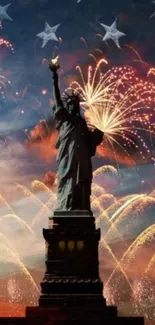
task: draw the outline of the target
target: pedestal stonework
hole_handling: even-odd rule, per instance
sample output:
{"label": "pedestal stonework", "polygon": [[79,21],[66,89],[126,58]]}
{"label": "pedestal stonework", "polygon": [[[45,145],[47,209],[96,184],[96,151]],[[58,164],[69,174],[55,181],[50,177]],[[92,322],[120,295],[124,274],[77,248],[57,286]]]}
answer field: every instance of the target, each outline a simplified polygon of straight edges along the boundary
{"label": "pedestal stonework", "polygon": [[122,325],[144,325],[143,318],[137,318],[117,317],[117,308],[114,306],[107,306],[105,298],[103,296],[103,284],[100,278],[99,273],[98,245],[100,238],[100,230],[95,228],[95,219],[92,214],[86,211],[56,211],[50,220],[54,224],[47,229],[43,229],[43,235],[46,242],[46,269],[44,277],[41,283],[41,293],[38,307],[26,307],[26,316],[30,323],[34,318],[37,319],[37,323],[40,324],[95,325],[115,325],[113,324]]}
{"label": "pedestal stonework", "polygon": [[100,239],[100,230],[95,230],[94,217],[88,213],[84,212],[79,214],[79,212],[69,213],[57,213],[54,214],[53,222],[54,220],[53,229],[44,229],[43,234],[48,246],[46,257],[46,270],[44,278],[41,284],[41,295],[39,301],[40,306],[59,306],[89,305],[87,306],[94,305],[94,298],[99,306],[105,306],[105,300],[102,295],[103,289],[103,285],[99,277],[98,252],[98,242]]}

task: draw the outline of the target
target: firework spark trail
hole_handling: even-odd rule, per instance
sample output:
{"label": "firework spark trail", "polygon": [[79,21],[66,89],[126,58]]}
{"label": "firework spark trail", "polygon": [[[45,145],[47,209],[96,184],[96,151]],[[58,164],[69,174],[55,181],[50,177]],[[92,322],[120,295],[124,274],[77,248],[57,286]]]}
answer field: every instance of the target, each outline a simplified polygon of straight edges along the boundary
{"label": "firework spark trail", "polygon": [[132,287],[128,278],[125,271],[123,269],[120,263],[120,261],[118,261],[111,249],[102,236],[100,243],[101,248],[103,244],[104,248],[105,247],[113,258],[116,263],[117,266],[116,267],[117,269],[118,265],[120,269],[131,289],[132,289]]}
{"label": "firework spark trail", "polygon": [[153,254],[152,258],[150,260],[150,262],[149,262],[147,267],[146,268],[144,273],[147,275],[153,268],[154,271],[155,259],[155,254]]}
{"label": "firework spark trail", "polygon": [[[113,228],[115,232],[118,236],[121,241],[125,242],[124,239],[119,231],[115,225],[107,215],[105,210],[98,218],[97,217],[95,222],[96,226],[99,226],[101,221],[105,220],[107,221],[109,226],[111,227],[109,228]],[[107,235],[104,235],[104,238],[107,243],[106,236]]]}
{"label": "firework spark trail", "polygon": [[51,195],[55,196],[55,195],[51,189],[48,189],[50,188],[43,183],[43,182],[36,180],[35,179],[32,183],[32,188],[38,188],[46,191]]}
{"label": "firework spark trail", "polygon": [[139,249],[147,242],[149,242],[154,238],[155,234],[155,224],[153,225],[152,225],[143,231],[134,241],[128,248],[121,258],[116,267],[111,274],[109,278],[106,283],[107,286],[118,269],[121,265],[121,269],[123,266],[123,270],[128,268],[129,265],[135,256],[138,249]]}
{"label": "firework spark trail", "polygon": [[18,183],[17,188],[18,188],[22,190],[25,195],[33,199],[35,203],[38,202],[39,204],[40,205],[45,208],[49,213],[50,211],[50,210],[38,197],[24,186],[19,184]]}
{"label": "firework spark trail", "polygon": [[[0,248],[2,251],[2,258],[4,262],[4,259],[7,259],[7,257],[13,261],[16,265],[18,265],[33,286],[37,292],[38,293],[40,293],[40,291],[33,278],[25,266],[21,261],[18,256],[7,247],[5,245],[1,244]],[[5,251],[5,255],[4,253]]]}
{"label": "firework spark trail", "polygon": [[92,193],[94,197],[95,195],[95,197],[99,195],[101,195],[105,193],[105,191],[103,187],[97,184],[93,183],[92,186]]}
{"label": "firework spark trail", "polygon": [[0,218],[0,222],[1,222],[5,219],[9,218],[14,219],[27,231],[32,235],[30,236],[34,236],[35,234],[32,228],[23,220],[15,214],[9,214],[5,215]]}
{"label": "firework spark trail", "polygon": [[134,201],[138,199],[147,196],[144,194],[140,194],[136,195],[125,202],[111,217],[111,220],[116,221],[119,213],[127,207]]}
{"label": "firework spark trail", "polygon": [[88,46],[85,39],[82,37],[80,37],[80,41],[83,42],[83,43],[86,49],[87,47],[88,49]]}
{"label": "firework spark trail", "polygon": [[116,168],[110,165],[104,165],[106,166],[102,166],[96,169],[93,173],[93,177],[100,175],[103,173],[109,172],[114,175],[117,176],[118,176],[118,172]]}
{"label": "firework spark trail", "polygon": [[107,222],[111,229],[112,226],[113,227],[115,231],[118,235],[121,241],[125,241],[124,240],[120,233],[111,220],[107,213],[102,206],[100,200],[104,198],[102,197],[106,197],[106,199],[111,198],[113,198],[115,200],[114,196],[110,194],[103,194],[93,200],[92,203],[92,209],[93,211],[96,207],[99,208],[100,214],[97,218],[96,216],[95,224],[96,222],[96,226],[99,226],[101,221],[106,220],[104,221],[108,221]]}
{"label": "firework spark trail", "polygon": [[[103,57],[97,64],[93,75],[92,76],[93,71],[92,66],[88,66],[88,71],[87,82],[86,82],[81,69],[79,65],[76,68],[80,73],[82,81],[82,85],[80,85],[77,81],[73,81],[68,89],[75,89],[75,91],[80,92],[82,95],[83,101],[80,103],[86,107],[89,107],[95,104],[99,104],[103,103],[107,100],[108,92],[113,89],[112,88],[114,83],[109,84],[109,81],[108,74],[103,77],[103,74],[99,72],[101,64],[107,64],[108,62]],[[100,74],[100,76],[98,82],[96,82],[96,80],[98,73]]]}
{"label": "firework spark trail", "polygon": [[137,199],[131,201],[130,204],[127,206],[126,206],[124,210],[118,215],[116,215],[114,222],[115,225],[118,225],[123,219],[129,215],[132,215],[134,209],[135,209],[134,213],[134,217],[135,216],[141,215],[141,212],[144,211],[147,206],[153,204],[154,206],[155,202],[155,198],[147,196],[142,194],[143,195],[138,195],[140,196],[135,198]]}
{"label": "firework spark trail", "polygon": [[[151,108],[155,113],[155,108],[152,107],[155,100],[155,86],[152,82],[145,81],[137,77],[135,70],[129,67],[115,67],[109,70],[105,74],[101,73],[100,68],[103,63],[107,64],[106,60],[102,58],[96,65],[93,75],[92,65],[88,67],[88,74],[86,82],[80,67],[78,65],[77,69],[80,73],[82,81],[82,86],[79,82],[75,81],[71,83],[69,88],[81,93],[82,97],[81,103],[84,107],[86,120],[89,120],[91,125],[99,129],[104,132],[104,136],[113,150],[114,148],[114,144],[121,148],[121,149],[126,155],[130,156],[125,146],[134,146],[136,150],[138,147],[134,138],[139,140],[140,144],[149,155],[150,151],[146,142],[140,134],[143,131],[147,132],[151,137],[155,137],[155,126],[152,120],[153,114]],[[122,138],[125,142],[123,147],[117,139],[118,136]],[[140,151],[141,157],[145,160],[144,154]],[[151,158],[155,164],[155,158],[151,157]]]}
{"label": "firework spark trail", "polygon": [[[142,195],[144,194],[137,196],[136,195],[135,200],[133,198],[129,203],[123,210],[120,214],[115,214],[114,212],[114,219],[113,224],[106,234],[105,237],[106,239],[109,235],[111,231],[112,233],[113,229],[113,225],[114,226],[118,228],[119,223],[123,220],[129,215],[131,216],[133,213],[134,210],[134,217],[141,215],[141,211],[143,211],[148,204],[155,204],[155,199],[146,195]],[[137,209],[138,207],[138,211]]]}
{"label": "firework spark trail", "polygon": [[[145,244],[153,240],[155,235],[155,225],[151,225],[149,228],[145,229],[145,231],[139,235],[136,239],[130,246],[126,251],[122,257],[119,262],[119,264],[123,264],[124,262],[123,269],[125,271],[124,269],[127,269],[131,261],[135,257],[137,250],[139,250]],[[114,269],[105,285],[106,286],[108,286],[109,283],[117,270],[120,266],[121,265],[117,265],[115,269]],[[146,275],[149,270],[150,265],[151,267],[151,263],[149,263],[149,264],[145,271],[145,273]],[[147,308],[150,307],[154,306],[154,295],[152,304],[147,305]],[[139,307],[143,307],[143,301],[138,301],[140,302],[136,302],[141,306]],[[150,262],[154,262],[153,261],[153,258],[152,258]],[[134,289],[132,285],[133,292],[134,294]]]}
{"label": "firework spark trail", "polygon": [[14,214],[15,214],[14,210],[12,208],[4,197],[0,194],[0,199],[9,210]]}
{"label": "firework spark trail", "polygon": [[[122,204],[121,205],[120,207],[116,209],[115,213],[113,213],[111,217],[109,217],[107,212],[109,211],[109,207],[106,211],[103,211],[103,215],[102,213],[97,219],[96,217],[96,224],[99,224],[101,220],[106,219],[110,225],[110,227],[105,236],[104,235],[105,240],[111,230],[115,230],[114,231],[119,234],[118,235],[121,240],[121,241],[125,241],[124,240],[120,233],[115,224],[115,220],[119,215],[119,213],[125,209],[127,207],[134,201],[140,198],[146,196],[144,195],[134,195],[127,197],[126,201]],[[92,204],[92,207],[94,202],[97,202],[100,197],[98,198],[96,198]],[[112,206],[115,206],[116,208],[116,202],[112,204]],[[99,173],[100,168],[97,170]],[[111,206],[110,205],[110,210],[111,208]],[[119,202],[118,200],[117,204]],[[115,167],[114,170],[115,172]],[[120,201],[122,201],[121,199]],[[124,198],[123,199],[124,201]]]}
{"label": "firework spark trail", "polygon": [[92,205],[91,205],[93,210],[95,210],[97,207],[98,213],[99,215],[103,213],[104,211],[104,209],[100,202],[99,202],[98,198],[96,198],[92,201]]}
{"label": "firework spark trail", "polygon": [[[53,196],[51,196],[47,202],[45,204],[36,215],[32,221],[31,226],[32,227],[34,227],[37,221],[39,221],[46,208],[48,208],[50,212],[50,216],[52,211],[52,209],[51,211],[48,207],[49,203],[50,205],[53,199]],[[56,201],[56,196],[55,199]]]}
{"label": "firework spark trail", "polygon": [[12,51],[12,53],[14,53],[14,49],[12,43],[10,41],[3,39],[5,38],[0,38],[0,47],[3,46],[4,46]]}
{"label": "firework spark trail", "polygon": [[9,246],[7,247],[11,249],[11,251],[15,251],[14,252],[18,257],[18,253],[15,248],[11,243],[9,239],[2,233],[0,233],[0,240],[2,240],[3,244],[5,241],[6,246]]}
{"label": "firework spark trail", "polygon": [[[4,88],[6,92],[7,90],[7,85],[9,82],[6,77],[2,74],[0,74],[0,88],[1,92],[2,92]],[[0,71],[2,70],[1,68]]]}
{"label": "firework spark trail", "polygon": [[134,52],[135,55],[136,53],[136,57],[141,61],[142,61],[142,59],[140,55],[136,49],[130,45],[128,44],[124,44],[123,47],[126,47],[130,49]]}
{"label": "firework spark trail", "polygon": [[122,214],[120,214],[123,210],[123,216],[124,214],[124,209],[125,211],[127,207],[128,208],[131,204],[132,205],[133,202],[140,199],[141,198],[145,197],[145,194],[140,194],[142,195],[136,195],[128,200],[120,207],[114,212],[110,219],[111,221],[111,226],[105,236],[105,238],[107,238],[109,234],[113,229],[114,227],[114,230],[117,229],[116,226],[116,224],[118,224],[122,216]]}
{"label": "firework spark trail", "polygon": [[155,68],[150,68],[147,73],[148,78],[150,76],[154,76],[155,78]]}
{"label": "firework spark trail", "polygon": [[[109,143],[113,147],[114,143],[120,147],[127,155],[129,155],[124,144],[124,147],[120,144],[116,138],[118,136],[122,137],[128,145],[135,145],[138,150],[138,147],[131,138],[131,136],[135,138],[139,138],[144,149],[149,153],[150,151],[146,143],[142,137],[138,133],[138,131],[147,131],[153,136],[155,135],[154,130],[154,126],[152,123],[153,129],[151,129],[150,122],[152,115],[147,112],[149,116],[147,121],[145,116],[141,112],[141,108],[139,107],[135,108],[135,103],[131,105],[128,100],[128,95],[122,100],[111,103],[111,100],[104,105],[105,106],[101,105],[97,107],[94,106],[87,110],[86,113],[87,118],[90,118],[90,123],[96,127],[104,132],[104,135]],[[133,123],[139,124],[138,123],[142,124],[142,126],[134,126]],[[136,105],[140,105],[141,101],[137,101]],[[155,160],[152,156],[152,160],[155,161]],[[143,154],[143,160],[145,158]]]}
{"label": "firework spark trail", "polygon": [[129,195],[122,198],[118,200],[109,207],[106,209],[106,211],[110,218],[112,217],[112,216],[115,212],[116,211],[123,205],[124,205],[124,203],[135,197],[135,194],[131,194],[133,195]]}
{"label": "firework spark trail", "polygon": [[117,201],[117,200],[114,196],[114,195],[107,193],[103,193],[105,194],[102,194],[98,197],[96,199],[96,196],[93,200],[92,198],[92,205],[99,204],[97,203],[102,203],[103,200],[107,200],[105,201],[111,200],[112,202],[112,203]]}

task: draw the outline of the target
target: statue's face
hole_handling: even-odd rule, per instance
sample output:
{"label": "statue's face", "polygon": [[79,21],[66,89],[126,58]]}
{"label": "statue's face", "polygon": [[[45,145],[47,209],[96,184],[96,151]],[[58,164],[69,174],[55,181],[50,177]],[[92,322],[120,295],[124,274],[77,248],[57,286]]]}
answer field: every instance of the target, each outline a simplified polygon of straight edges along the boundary
{"label": "statue's face", "polygon": [[71,114],[73,114],[74,110],[74,104],[71,103],[67,105],[68,112]]}
{"label": "statue's face", "polygon": [[80,110],[79,104],[79,100],[75,98],[76,99],[72,98],[68,98],[67,103],[67,109],[69,113],[75,115],[75,114],[79,114]]}

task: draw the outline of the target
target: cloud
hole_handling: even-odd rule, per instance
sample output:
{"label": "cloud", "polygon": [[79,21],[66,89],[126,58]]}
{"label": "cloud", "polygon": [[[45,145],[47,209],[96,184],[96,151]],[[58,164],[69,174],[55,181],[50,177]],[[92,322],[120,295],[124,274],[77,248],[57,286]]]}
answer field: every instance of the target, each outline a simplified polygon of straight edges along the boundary
{"label": "cloud", "polygon": [[9,131],[9,133],[13,131],[17,131],[17,129],[20,129],[24,126],[23,125],[21,121],[19,121],[18,128],[17,127],[17,122],[16,120],[12,121],[8,120],[9,121],[4,120],[6,121],[1,121],[0,124],[0,134],[8,133]]}
{"label": "cloud", "polygon": [[132,156],[128,156],[127,154],[115,151],[115,153],[114,154],[114,150],[106,145],[104,145],[104,141],[102,145],[97,147],[97,153],[102,157],[108,158],[109,159],[116,165],[118,163],[123,165],[132,166],[135,164],[134,159],[133,160]]}
{"label": "cloud", "polygon": [[46,122],[42,122],[37,125],[31,130],[29,139],[26,144],[26,148],[30,151],[33,152],[45,161],[50,162],[56,157],[57,151],[55,147],[57,136],[57,131],[55,130],[48,129],[48,126]]}
{"label": "cloud", "polygon": [[0,192],[3,196],[9,200],[13,200],[19,193],[16,188],[17,183],[30,186],[31,182],[36,179],[43,180],[44,176],[48,170],[52,167],[51,163],[44,162],[42,159],[38,159],[34,152],[28,151],[24,143],[21,142],[14,137],[9,136],[4,140],[0,142],[0,149],[1,153],[0,164],[0,180],[1,178],[0,187]]}

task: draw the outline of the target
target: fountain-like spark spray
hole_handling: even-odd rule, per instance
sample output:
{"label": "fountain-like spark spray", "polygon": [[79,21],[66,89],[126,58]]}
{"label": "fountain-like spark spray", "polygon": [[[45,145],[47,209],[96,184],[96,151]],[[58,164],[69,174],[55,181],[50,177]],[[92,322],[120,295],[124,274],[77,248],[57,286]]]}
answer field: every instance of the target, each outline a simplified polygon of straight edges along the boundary
{"label": "fountain-like spark spray", "polygon": [[[98,218],[97,217],[95,222],[97,227],[100,226],[101,222],[105,221],[104,222],[104,229],[106,224],[109,230],[109,226],[111,230],[111,228],[112,228],[118,236],[119,239],[123,242],[124,242],[123,236],[121,234],[117,228],[116,228],[114,223],[113,222],[108,216],[106,212],[107,211],[103,211],[101,215]],[[104,239],[107,243],[108,241],[106,239],[106,235],[105,235],[104,234]],[[108,232],[107,230],[106,234],[108,233]]]}
{"label": "fountain-like spark spray", "polygon": [[142,195],[136,195],[128,200],[114,213],[111,218],[112,221],[115,221],[120,213],[134,201],[145,196],[145,194],[140,194]]}
{"label": "fountain-like spark spray", "polygon": [[97,197],[105,193],[105,191],[103,187],[97,184],[93,183],[92,186],[92,195],[93,197]]}
{"label": "fountain-like spark spray", "polygon": [[19,257],[7,247],[6,246],[1,244],[0,249],[0,258],[2,258],[2,260],[7,260],[11,261],[11,260],[17,265],[18,265],[21,270],[24,274],[29,280],[32,285],[38,294],[40,292],[38,287],[35,282],[33,278],[25,266],[21,261]]}
{"label": "fountain-like spark spray", "polygon": [[0,242],[4,243],[6,246],[18,256],[18,252],[17,251],[8,238],[1,232],[0,235]]}
{"label": "fountain-like spark spray", "polygon": [[145,244],[149,242],[151,242],[154,237],[155,233],[155,225],[151,225],[151,226],[141,233],[128,248],[123,255],[120,260],[118,264],[111,274],[106,284],[107,285],[109,284],[118,268],[120,268],[121,272],[123,267],[123,271],[126,270],[131,262],[135,257],[137,250],[139,250]]}
{"label": "fountain-like spark spray", "polygon": [[141,215],[141,213],[145,208],[147,206],[153,204],[155,204],[155,199],[148,196],[144,194],[140,194],[142,195],[136,195],[125,202],[122,206],[118,208],[112,216],[111,218],[112,224],[105,236],[106,240],[111,236],[113,235],[113,231],[115,230],[115,227],[119,227],[122,221],[123,222],[129,216],[133,214],[133,210],[135,215],[136,216]]}
{"label": "fountain-like spark spray", "polygon": [[49,213],[50,211],[50,210],[39,198],[26,187],[22,185],[18,184],[17,187],[18,188],[23,191],[24,194],[34,200],[35,203],[40,203],[38,204],[42,206],[47,210],[48,210]]}
{"label": "fountain-like spark spray", "polygon": [[51,196],[44,206],[42,207],[33,219],[31,225],[32,228],[33,226],[33,229],[36,224],[41,218],[46,209],[49,209],[50,211],[50,215],[51,213],[52,208],[51,210],[47,207],[50,206],[54,207],[56,202],[56,197],[52,196]]}
{"label": "fountain-like spark spray", "polygon": [[0,202],[1,200],[4,204],[4,207],[5,205],[8,209],[9,210],[10,210],[13,215],[14,213],[14,211],[5,198],[0,194]]}
{"label": "fountain-like spark spray", "polygon": [[128,195],[123,197],[118,200],[116,200],[112,205],[111,203],[110,207],[108,207],[106,211],[109,217],[111,218],[117,210],[126,204],[126,202],[132,203],[129,201],[133,199],[136,197],[137,200],[137,195],[135,194],[131,194],[133,195]]}
{"label": "fountain-like spark spray", "polygon": [[93,199],[92,202],[92,208],[98,205],[98,204],[102,204],[103,208],[104,206],[104,201],[106,204],[109,200],[110,204],[107,205],[110,205],[116,201],[115,197],[111,194],[109,193],[105,193],[103,194],[98,197]]}
{"label": "fountain-like spark spray", "polygon": [[110,165],[104,165],[106,166],[102,166],[97,169],[93,172],[93,177],[100,175],[103,173],[108,172],[112,173],[113,175],[118,176],[118,173],[116,168]]}
{"label": "fountain-like spark spray", "polygon": [[154,253],[148,264],[145,270],[145,274],[148,275],[150,271],[154,270],[152,271],[154,271],[155,261],[155,255]]}
{"label": "fountain-like spark spray", "polygon": [[32,188],[35,188],[47,191],[50,195],[54,195],[54,194],[50,188],[49,190],[49,187],[42,182],[38,180],[34,180],[32,183]]}
{"label": "fountain-like spark spray", "polygon": [[1,222],[6,219],[8,218],[13,219],[15,219],[27,232],[31,234],[31,236],[34,236],[35,234],[32,228],[23,220],[15,214],[8,214],[6,215],[5,215],[0,218],[0,222]]}
{"label": "fountain-like spark spray", "polygon": [[100,247],[99,245],[100,249],[101,247],[105,247],[109,253],[112,257],[114,261],[115,261],[117,266],[116,267],[116,268],[119,267],[126,280],[132,290],[132,287],[128,278],[126,274],[126,273],[122,267],[122,266],[115,256],[110,247],[106,242],[102,236],[100,243]]}

